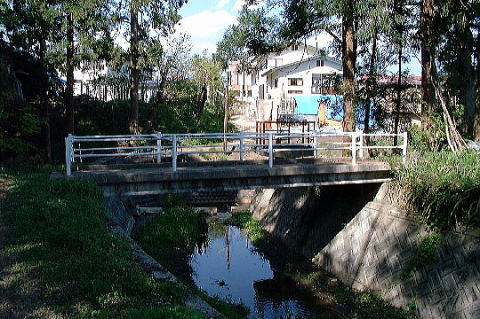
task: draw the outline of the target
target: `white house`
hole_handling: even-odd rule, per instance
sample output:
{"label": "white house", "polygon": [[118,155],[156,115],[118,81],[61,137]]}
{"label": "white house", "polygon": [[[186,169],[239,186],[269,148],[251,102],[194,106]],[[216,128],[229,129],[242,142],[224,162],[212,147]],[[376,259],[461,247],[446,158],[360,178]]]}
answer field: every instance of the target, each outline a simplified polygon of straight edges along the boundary
{"label": "white house", "polygon": [[323,52],[311,46],[300,45],[292,45],[283,51],[253,58],[248,68],[243,72],[241,62],[235,61],[230,63],[228,72],[229,86],[236,94],[237,98],[251,108],[255,109],[255,120],[275,120],[279,114],[293,112],[294,99],[307,96],[337,95],[336,89],[342,73],[342,67],[341,62],[331,57],[326,56]]}

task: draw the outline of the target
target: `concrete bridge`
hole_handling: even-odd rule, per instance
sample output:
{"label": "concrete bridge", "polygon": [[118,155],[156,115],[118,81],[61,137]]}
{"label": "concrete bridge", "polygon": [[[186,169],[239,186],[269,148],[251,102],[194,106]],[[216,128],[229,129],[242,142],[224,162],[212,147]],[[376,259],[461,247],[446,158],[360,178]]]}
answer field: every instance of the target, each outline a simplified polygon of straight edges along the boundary
{"label": "concrete bridge", "polygon": [[391,175],[389,164],[379,162],[364,162],[353,165],[349,163],[319,163],[280,164],[271,168],[266,165],[205,166],[195,167],[180,167],[174,172],[169,168],[141,168],[129,169],[76,171],[73,176],[89,180],[102,187],[106,192],[135,193],[141,193],[146,194],[150,192],[159,194],[193,192],[210,192],[265,188],[276,188],[354,184],[381,183],[390,179]]}
{"label": "concrete bridge", "polygon": [[[101,186],[105,191],[125,193],[160,194],[173,193],[226,191],[263,188],[276,188],[373,183],[381,183],[390,179],[390,168],[388,164],[372,160],[367,160],[364,151],[394,152],[399,151],[406,156],[407,134],[376,134],[346,133],[328,134],[316,132],[300,133],[267,133],[165,134],[108,136],[66,137],[66,175],[90,180]],[[223,156],[222,160],[207,158],[213,154]],[[399,137],[403,143],[397,145]]]}

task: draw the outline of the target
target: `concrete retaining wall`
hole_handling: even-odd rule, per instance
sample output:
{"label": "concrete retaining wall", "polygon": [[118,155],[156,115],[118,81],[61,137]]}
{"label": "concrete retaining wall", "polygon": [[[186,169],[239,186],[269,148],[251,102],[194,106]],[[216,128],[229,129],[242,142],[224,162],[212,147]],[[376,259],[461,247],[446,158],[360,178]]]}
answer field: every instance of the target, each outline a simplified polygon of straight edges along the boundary
{"label": "concrete retaining wall", "polygon": [[[377,194],[375,201],[367,202],[374,199],[375,189],[347,186],[351,189],[343,190],[339,187],[322,189],[319,196],[310,189],[289,189],[280,191],[266,190],[258,192],[252,204],[254,215],[272,234],[280,236],[288,245],[301,251],[314,262],[334,274],[345,283],[361,291],[373,291],[395,305],[406,309],[409,303],[416,302],[418,318],[480,318],[480,237],[473,234],[468,235],[451,232],[443,233],[439,249],[439,261],[416,272],[407,280],[401,280],[402,271],[415,253],[415,247],[428,232],[426,228],[407,217],[402,211],[391,205],[392,191],[384,185]],[[364,195],[363,201],[357,202],[359,194]],[[270,199],[271,207],[266,206]]]}

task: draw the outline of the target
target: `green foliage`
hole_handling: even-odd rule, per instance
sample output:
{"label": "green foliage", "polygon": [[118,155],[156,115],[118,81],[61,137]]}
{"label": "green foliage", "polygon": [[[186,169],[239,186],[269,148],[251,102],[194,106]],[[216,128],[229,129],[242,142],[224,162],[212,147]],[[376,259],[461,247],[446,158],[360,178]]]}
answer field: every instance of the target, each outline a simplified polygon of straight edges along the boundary
{"label": "green foliage", "polygon": [[448,152],[433,152],[410,158],[407,167],[401,166],[394,171],[396,183],[406,196],[405,202],[413,213],[434,227],[445,229],[454,227],[458,224],[480,226],[480,154],[473,152],[454,153]]}
{"label": "green foliage", "polygon": [[210,296],[202,290],[197,287],[192,283],[186,282],[186,286],[190,288],[194,293],[204,300],[214,308],[226,317],[230,319],[239,319],[246,318],[249,313],[249,309],[244,305],[240,302],[236,303],[232,301],[225,301],[216,296]]}
{"label": "green foliage", "polygon": [[145,251],[161,262],[168,268],[172,268],[172,255],[175,250],[181,248],[190,247],[203,239],[208,229],[204,216],[196,212],[193,208],[183,205],[176,196],[172,196],[167,199],[164,212],[153,217],[145,226],[138,238],[139,243]]}
{"label": "green foliage", "polygon": [[13,276],[8,289],[11,294],[21,296],[35,295],[36,302],[50,309],[58,317],[82,317],[115,318],[122,317],[132,309],[157,306],[165,303],[172,304],[182,304],[184,299],[183,292],[172,284],[157,282],[144,273],[131,259],[129,244],[109,231],[104,223],[108,211],[103,207],[101,192],[93,185],[87,182],[64,180],[48,181],[48,169],[36,168],[29,171],[6,171],[7,177],[13,179],[14,183],[2,208],[3,222],[10,228],[5,247],[8,258],[15,258],[16,264],[5,270]]}
{"label": "green foliage", "polygon": [[439,151],[445,148],[447,144],[445,129],[445,124],[442,118],[439,114],[435,113],[430,117],[430,127],[427,129],[422,129],[416,126],[410,127],[408,131],[409,135],[409,150],[417,151],[421,153],[428,152]]}
{"label": "green foliage", "polygon": [[252,218],[250,211],[244,210],[233,215],[228,221],[231,224],[239,227],[244,230],[247,235],[254,245],[261,245],[268,237],[268,232],[262,227],[258,221]]}
{"label": "green foliage", "polygon": [[440,234],[433,232],[422,239],[416,248],[414,256],[412,256],[407,265],[402,272],[402,278],[405,279],[409,278],[414,272],[423,268],[429,265],[434,264],[439,260],[438,248],[441,238]]}
{"label": "green foliage", "polygon": [[355,300],[355,304],[358,310],[358,314],[360,315],[360,318],[371,319],[382,319],[386,318],[395,319],[407,319],[414,318],[413,311],[405,312],[393,306],[387,302],[375,295],[370,293],[361,293],[356,296]]}
{"label": "green foliage", "polygon": [[129,310],[124,318],[127,319],[201,319],[205,317],[203,315],[186,307],[175,306],[173,307],[151,308],[135,309]]}
{"label": "green foliage", "polygon": [[196,212],[193,208],[185,206],[173,206],[170,202],[163,213],[155,216],[146,224],[138,239],[141,246],[148,252],[158,256],[157,250],[162,251],[166,249],[169,250],[184,246],[193,245],[204,237],[208,227],[204,216]]}

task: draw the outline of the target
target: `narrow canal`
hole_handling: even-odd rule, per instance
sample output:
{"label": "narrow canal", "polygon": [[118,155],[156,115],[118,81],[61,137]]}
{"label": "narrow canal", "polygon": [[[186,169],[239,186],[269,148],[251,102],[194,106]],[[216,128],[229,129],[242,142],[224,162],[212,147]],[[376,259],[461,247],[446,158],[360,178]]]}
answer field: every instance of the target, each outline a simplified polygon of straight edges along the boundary
{"label": "narrow canal", "polygon": [[226,225],[217,219],[210,219],[209,224],[208,235],[205,242],[197,246],[189,259],[190,266],[193,270],[192,279],[197,286],[211,296],[217,296],[224,300],[238,303],[240,302],[250,310],[250,318],[341,318],[333,312],[323,307],[309,294],[296,286],[295,282],[273,269],[269,260],[264,257],[252,244],[244,233],[237,227]]}

